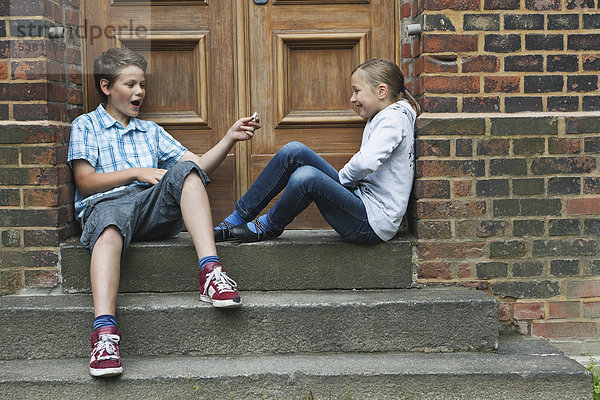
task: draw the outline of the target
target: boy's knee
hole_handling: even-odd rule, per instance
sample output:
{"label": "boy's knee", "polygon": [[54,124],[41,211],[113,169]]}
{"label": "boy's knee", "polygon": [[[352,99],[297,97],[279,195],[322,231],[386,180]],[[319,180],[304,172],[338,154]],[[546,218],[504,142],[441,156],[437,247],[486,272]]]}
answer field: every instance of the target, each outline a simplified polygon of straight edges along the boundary
{"label": "boy's knee", "polygon": [[177,165],[171,167],[163,179],[166,179],[168,184],[181,188],[185,185],[197,183],[206,186],[210,181],[204,172],[192,161],[186,161],[175,164]]}
{"label": "boy's knee", "polygon": [[102,233],[97,238],[95,246],[99,245],[112,246],[123,246],[123,237],[121,232],[115,225],[110,225],[104,229]]}

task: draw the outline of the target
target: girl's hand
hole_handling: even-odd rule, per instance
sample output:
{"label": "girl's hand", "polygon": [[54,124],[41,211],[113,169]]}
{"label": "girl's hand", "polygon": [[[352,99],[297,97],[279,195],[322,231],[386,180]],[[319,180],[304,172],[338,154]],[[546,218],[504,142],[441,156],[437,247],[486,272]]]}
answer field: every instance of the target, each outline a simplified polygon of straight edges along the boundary
{"label": "girl's hand", "polygon": [[257,116],[252,116],[250,117],[245,117],[240,119],[234,123],[227,133],[228,136],[235,141],[243,141],[251,139],[254,135],[254,131],[261,128],[260,122],[260,118]]}
{"label": "girl's hand", "polygon": [[164,169],[150,168],[135,168],[135,176],[137,181],[147,183],[154,185],[158,183],[158,182],[165,174],[168,171]]}

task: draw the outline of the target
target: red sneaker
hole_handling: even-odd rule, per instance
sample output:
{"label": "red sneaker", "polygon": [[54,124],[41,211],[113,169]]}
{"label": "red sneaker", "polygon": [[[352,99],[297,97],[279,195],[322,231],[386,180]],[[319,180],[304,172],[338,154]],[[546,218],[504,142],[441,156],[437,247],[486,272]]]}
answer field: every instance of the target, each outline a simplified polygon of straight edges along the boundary
{"label": "red sneaker", "polygon": [[199,282],[201,294],[199,298],[203,301],[211,303],[216,307],[229,308],[239,307],[241,304],[241,298],[239,294],[235,289],[237,286],[236,282],[229,278],[221,264],[216,262],[207,263],[199,274]]}
{"label": "red sneaker", "polygon": [[116,327],[101,327],[92,333],[90,338],[92,349],[90,363],[90,375],[97,377],[107,377],[119,375],[123,372],[121,360],[118,347],[120,340],[120,333]]}

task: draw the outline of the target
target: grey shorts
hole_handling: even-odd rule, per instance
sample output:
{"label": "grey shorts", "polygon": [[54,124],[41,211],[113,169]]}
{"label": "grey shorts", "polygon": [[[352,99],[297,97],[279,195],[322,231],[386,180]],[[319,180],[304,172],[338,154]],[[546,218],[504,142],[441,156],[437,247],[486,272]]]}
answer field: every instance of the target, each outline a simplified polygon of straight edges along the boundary
{"label": "grey shorts", "polygon": [[183,224],[180,207],[180,199],[184,180],[193,171],[197,171],[205,186],[211,182],[208,177],[198,165],[191,161],[179,162],[169,169],[160,181],[155,186],[134,186],[93,199],[86,207],[81,221],[82,229],[81,242],[91,253],[100,234],[109,226],[116,226],[120,231],[124,239],[123,250],[128,246],[131,241],[149,241],[162,239],[176,235],[181,231]]}

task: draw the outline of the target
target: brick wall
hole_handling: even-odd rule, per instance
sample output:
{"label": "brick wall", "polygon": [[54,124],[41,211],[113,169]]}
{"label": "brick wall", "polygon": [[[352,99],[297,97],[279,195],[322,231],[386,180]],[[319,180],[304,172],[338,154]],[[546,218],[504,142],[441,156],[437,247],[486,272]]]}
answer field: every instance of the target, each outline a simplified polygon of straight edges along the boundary
{"label": "brick wall", "polygon": [[418,279],[423,284],[474,287],[490,292],[501,301],[500,320],[517,323],[522,332],[545,337],[600,337],[600,263],[599,259],[600,211],[600,179],[597,172],[600,165],[600,114],[556,114],[548,116],[531,114],[518,116],[486,114],[478,117],[455,115],[422,116],[418,121],[416,180],[413,194],[418,238]]}
{"label": "brick wall", "polygon": [[50,287],[58,284],[59,276],[58,266],[59,258],[58,246],[60,241],[71,235],[73,230],[72,190],[72,178],[66,162],[70,121],[83,110],[82,99],[81,41],[72,29],[68,31],[64,39],[48,39],[48,31],[51,26],[79,27],[80,23],[80,0],[0,0],[0,276],[0,293],[14,292],[24,287]]}
{"label": "brick wall", "polygon": [[401,49],[404,70],[416,92],[420,94],[426,111],[438,113],[455,112],[473,113],[486,112],[556,111],[563,112],[600,110],[599,80],[600,62],[600,17],[598,0],[400,0],[400,15],[403,23],[421,23],[425,31],[420,38],[404,37]]}
{"label": "brick wall", "polygon": [[[402,34],[400,46],[401,65],[408,85],[421,101],[425,112],[418,122],[416,149],[417,159],[416,179],[410,213],[412,226],[418,237],[418,279],[421,284],[475,287],[495,295],[500,301],[500,320],[520,326],[521,332],[552,338],[587,338],[600,336],[600,268],[598,243],[600,234],[600,180],[597,176],[600,148],[600,98],[598,84],[600,65],[600,1],[591,0],[398,0]],[[412,23],[421,23],[424,31],[420,36],[406,36],[405,26]]]}

